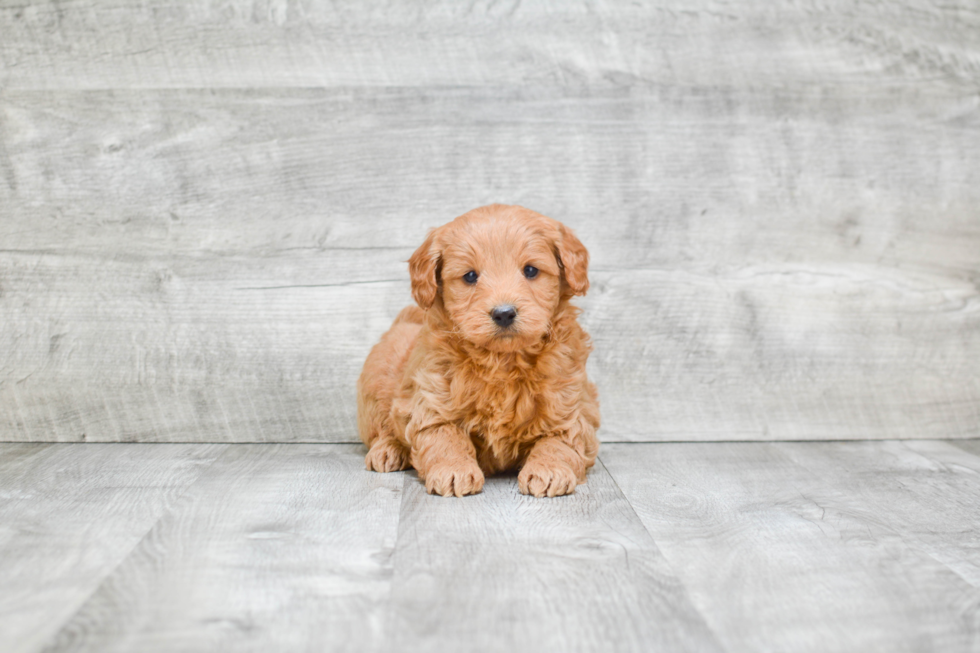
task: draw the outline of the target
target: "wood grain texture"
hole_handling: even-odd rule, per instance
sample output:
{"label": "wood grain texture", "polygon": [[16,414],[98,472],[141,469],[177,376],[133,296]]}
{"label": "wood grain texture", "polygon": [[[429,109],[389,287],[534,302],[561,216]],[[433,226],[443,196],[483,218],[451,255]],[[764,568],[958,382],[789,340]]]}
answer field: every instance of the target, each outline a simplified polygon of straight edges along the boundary
{"label": "wood grain texture", "polygon": [[687,84],[698,85],[818,85],[843,79],[860,83],[886,76],[918,81],[950,78],[975,83],[980,79],[980,16],[972,3],[942,3],[929,0],[875,4],[849,0],[774,3],[763,0],[733,4],[717,0],[646,3],[569,1],[389,3],[378,0],[354,3],[299,3],[282,0],[201,0],[176,4],[160,1],[104,4],[87,0],[50,4],[5,0],[0,6],[2,85],[11,88],[115,88],[339,86],[555,85]]}
{"label": "wood grain texture", "polygon": [[428,495],[413,472],[406,476],[386,637],[404,651],[457,650],[494,651],[607,651],[721,651],[712,633],[689,601],[684,589],[608,473],[599,464],[590,471],[587,484],[578,486],[574,495],[552,499],[537,499],[519,494],[515,477],[489,477],[481,494],[457,500]]}
{"label": "wood grain texture", "polygon": [[723,645],[729,651],[869,651],[974,651],[980,643],[980,587],[976,583],[979,478],[975,466],[980,460],[945,443],[818,443],[606,444],[603,460]]}
{"label": "wood grain texture", "polygon": [[119,444],[71,445],[0,445],[0,636],[3,651],[37,651],[90,597],[100,585],[132,551],[162,514],[174,507],[189,487],[224,450],[225,445],[150,445],[134,447]]}
{"label": "wood grain texture", "polygon": [[[793,443],[780,446],[788,455],[853,501],[875,515],[909,546],[943,564],[980,591],[980,539],[977,528],[980,521],[980,456],[966,454],[953,444],[940,441],[909,441],[901,443],[885,443],[876,447],[846,443],[824,448],[809,447],[802,443]],[[962,606],[964,623],[972,623],[975,628],[973,646],[980,646],[980,603]],[[980,600],[980,594],[974,593],[973,600]]]}
{"label": "wood grain texture", "polygon": [[0,368],[0,441],[356,441],[353,385],[365,354],[409,298],[405,260],[430,228],[482,203],[521,203],[572,225],[593,252],[593,290],[581,303],[596,346],[590,369],[601,390],[605,441],[978,437],[980,428],[980,294],[980,106],[977,94],[980,13],[971,7],[920,1],[880,6],[863,3],[630,3],[358,5],[227,2],[101,4],[83,0],[55,5],[0,2]]}
{"label": "wood grain texture", "polygon": [[46,651],[372,650],[380,641],[383,626],[380,607],[389,594],[402,476],[367,473],[363,468],[363,452],[359,446],[285,445],[235,445],[206,472],[174,509],[165,514],[45,647]]}
{"label": "wood grain texture", "polygon": [[482,494],[457,500],[428,496],[413,473],[378,474],[362,470],[364,447],[347,445],[68,444],[0,443],[0,640],[5,653],[48,651],[568,650],[573,651],[975,651],[980,643],[980,441],[915,440],[875,442],[607,444],[587,483],[567,498],[535,499],[519,495],[514,476],[492,477]]}

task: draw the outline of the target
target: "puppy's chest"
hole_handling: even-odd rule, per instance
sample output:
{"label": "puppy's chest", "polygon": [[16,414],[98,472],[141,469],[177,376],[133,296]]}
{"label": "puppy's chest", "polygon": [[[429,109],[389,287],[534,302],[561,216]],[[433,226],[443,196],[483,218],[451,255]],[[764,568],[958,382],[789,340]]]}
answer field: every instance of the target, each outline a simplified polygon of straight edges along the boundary
{"label": "puppy's chest", "polygon": [[487,379],[471,373],[460,383],[453,383],[454,403],[460,407],[458,418],[470,432],[476,432],[493,439],[521,439],[541,433],[547,420],[546,409],[542,402],[540,383],[525,376],[517,376],[507,379]]}

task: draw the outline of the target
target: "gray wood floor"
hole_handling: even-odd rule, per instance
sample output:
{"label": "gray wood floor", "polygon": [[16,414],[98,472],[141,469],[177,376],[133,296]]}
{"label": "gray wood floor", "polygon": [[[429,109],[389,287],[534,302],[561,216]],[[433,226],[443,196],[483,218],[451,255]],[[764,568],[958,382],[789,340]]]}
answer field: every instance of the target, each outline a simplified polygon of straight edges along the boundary
{"label": "gray wood floor", "polygon": [[413,473],[378,474],[362,471],[362,447],[345,444],[1,444],[0,451],[0,647],[4,652],[55,651],[377,650],[642,651],[980,651],[980,441],[915,440],[851,442],[605,444],[587,483],[571,497],[539,500],[519,495],[514,476],[492,478],[481,495],[458,500],[427,496]]}

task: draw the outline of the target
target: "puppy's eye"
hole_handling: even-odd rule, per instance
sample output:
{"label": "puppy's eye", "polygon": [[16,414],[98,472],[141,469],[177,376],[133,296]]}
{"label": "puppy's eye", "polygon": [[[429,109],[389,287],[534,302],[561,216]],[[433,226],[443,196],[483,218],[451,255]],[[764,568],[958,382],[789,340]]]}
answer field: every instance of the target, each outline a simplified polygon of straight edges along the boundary
{"label": "puppy's eye", "polygon": [[463,275],[463,279],[466,283],[471,285],[476,283],[478,276],[476,272],[472,270]]}
{"label": "puppy's eye", "polygon": [[523,273],[526,278],[531,279],[535,278],[538,274],[539,270],[535,267],[530,265],[528,265],[523,268]]}

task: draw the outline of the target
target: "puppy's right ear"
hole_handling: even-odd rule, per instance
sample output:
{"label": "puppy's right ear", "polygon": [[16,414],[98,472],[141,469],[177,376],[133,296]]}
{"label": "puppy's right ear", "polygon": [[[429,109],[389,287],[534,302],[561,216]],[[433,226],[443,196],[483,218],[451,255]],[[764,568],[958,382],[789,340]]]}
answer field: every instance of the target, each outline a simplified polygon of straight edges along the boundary
{"label": "puppy's right ear", "polygon": [[564,281],[574,295],[585,295],[589,287],[589,281],[587,272],[589,259],[588,251],[574,233],[564,225],[559,224],[560,237],[556,245],[559,264],[562,269]]}
{"label": "puppy's right ear", "polygon": [[438,290],[439,281],[438,276],[441,257],[441,251],[435,243],[437,230],[432,229],[422,244],[413,254],[408,261],[411,280],[411,289],[413,297],[418,305],[425,310],[429,309],[434,303]]}

